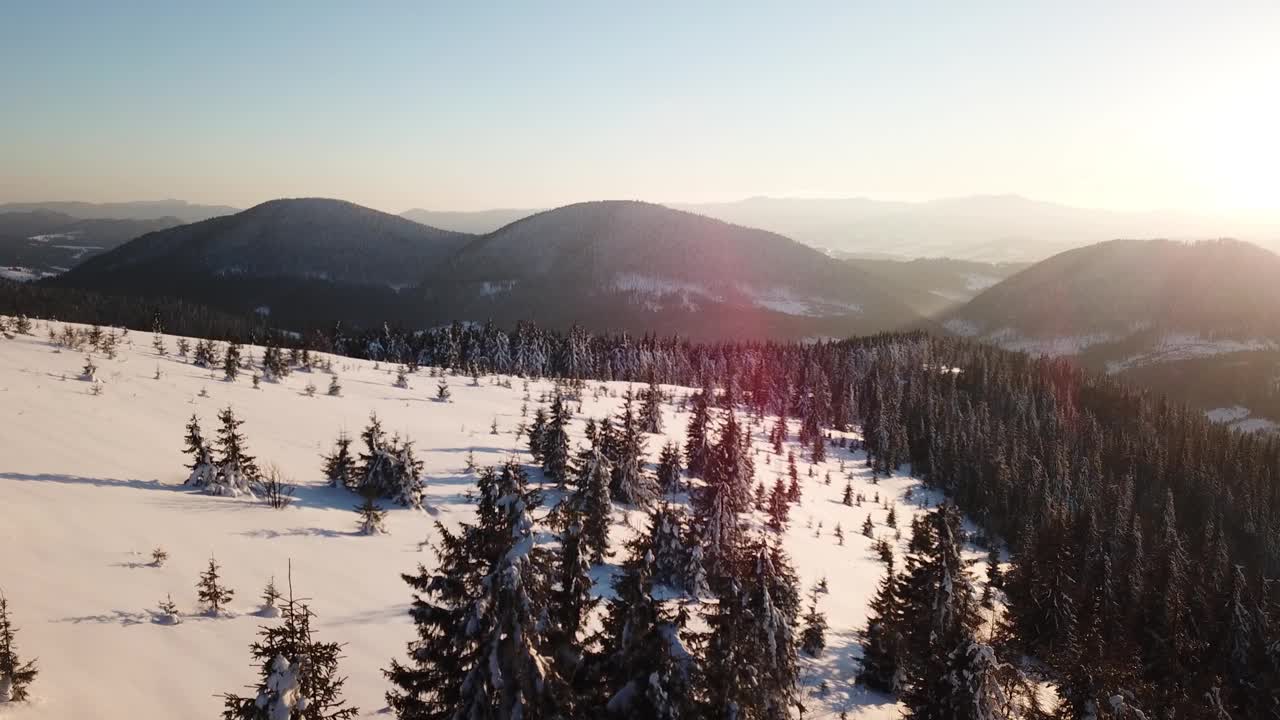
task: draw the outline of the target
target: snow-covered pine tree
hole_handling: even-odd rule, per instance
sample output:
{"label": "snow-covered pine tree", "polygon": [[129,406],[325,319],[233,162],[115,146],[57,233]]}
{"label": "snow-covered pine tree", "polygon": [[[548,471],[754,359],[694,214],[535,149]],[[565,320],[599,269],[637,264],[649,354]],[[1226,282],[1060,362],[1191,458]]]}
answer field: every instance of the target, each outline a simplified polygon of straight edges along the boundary
{"label": "snow-covered pine tree", "polygon": [[279,611],[284,622],[261,626],[260,639],[251,645],[250,653],[260,669],[260,680],[249,688],[254,692],[246,697],[228,693],[224,695],[223,720],[352,720],[358,716],[357,708],[347,706],[341,695],[345,678],[337,675],[341,644],[320,642],[314,638],[310,620],[314,615],[304,601],[294,599],[290,589],[290,596],[283,603]]}
{"label": "snow-covered pine tree", "polygon": [[327,393],[329,396],[336,397],[341,396],[342,388],[336,373],[331,375],[330,376],[330,381],[328,386]]}
{"label": "snow-covered pine tree", "polygon": [[229,342],[223,357],[223,367],[225,380],[230,381],[235,381],[240,373],[241,347],[237,341],[233,340]]}
{"label": "snow-covered pine tree", "polygon": [[176,625],[182,623],[182,618],[177,606],[172,599],[171,594],[166,594],[166,600],[159,602],[154,622],[165,625]]}
{"label": "snow-covered pine tree", "polygon": [[22,702],[28,699],[30,686],[38,673],[35,659],[24,663],[19,659],[15,639],[17,629],[13,624],[10,615],[6,596],[0,591],[0,705],[11,702]]}
{"label": "snow-covered pine tree", "polygon": [[162,547],[158,546],[152,550],[152,566],[157,567],[162,567],[169,557],[168,553]]}
{"label": "snow-covered pine tree", "polygon": [[861,667],[857,675],[857,682],[882,692],[896,694],[903,688],[905,681],[905,640],[903,636],[904,612],[902,598],[902,582],[891,561],[872,601],[866,627],[862,637],[862,654]]}
{"label": "snow-covered pine tree", "polygon": [[545,408],[539,407],[535,413],[534,419],[528,431],[529,445],[531,454],[535,463],[541,463],[543,459],[542,453],[544,445],[544,439],[547,423],[547,414]]}
{"label": "snow-covered pine tree", "polygon": [[751,494],[754,472],[749,454],[745,449],[745,437],[732,409],[725,414],[718,441],[711,451],[704,476],[709,485],[717,485],[723,487],[727,493],[726,500],[730,501],[734,513],[747,512],[750,508]]}
{"label": "snow-covered pine tree", "polygon": [[847,481],[843,492],[841,502],[846,506],[853,506],[854,502],[854,493],[851,482]]}
{"label": "snow-covered pine tree", "polygon": [[96,378],[97,366],[94,364],[91,356],[86,355],[80,379],[89,382],[96,382]]}
{"label": "snow-covered pine tree", "polygon": [[359,486],[358,471],[355,460],[350,450],[351,438],[343,430],[336,439],[334,451],[330,454],[322,456],[323,462],[323,472],[331,487],[344,487],[348,489],[354,489]]}
{"label": "snow-covered pine tree", "polygon": [[442,374],[437,384],[437,389],[435,399],[437,402],[446,403],[450,402],[451,396],[451,392],[446,377]]}
{"label": "snow-covered pine tree", "polygon": [[212,368],[217,362],[214,346],[212,341],[207,339],[201,339],[196,342],[192,361],[195,366],[203,368]]}
{"label": "snow-covered pine tree", "polygon": [[629,556],[613,583],[615,597],[610,601],[601,633],[603,653],[600,670],[604,678],[605,709],[608,716],[632,720],[693,718],[697,716],[692,676],[694,668],[692,655],[687,651],[680,637],[686,621],[683,611],[673,611],[654,597],[657,534],[662,530],[661,517],[654,515],[648,533],[629,543]]}
{"label": "snow-covered pine tree", "polygon": [[695,477],[702,477],[709,459],[710,445],[708,438],[709,412],[709,389],[705,389],[694,396],[692,411],[686,431],[685,455],[686,459],[685,465],[690,476]]}
{"label": "snow-covered pine tree", "polygon": [[786,526],[788,521],[789,507],[788,496],[781,477],[777,477],[768,498],[769,527],[777,532],[781,532]]}
{"label": "snow-covered pine tree", "polygon": [[559,536],[560,545],[555,565],[555,581],[551,590],[549,611],[551,627],[549,634],[553,658],[561,675],[567,678],[575,676],[583,661],[583,643],[582,635],[588,616],[600,601],[593,593],[593,582],[590,572],[591,564],[584,541],[580,519],[572,516]]}
{"label": "snow-covered pine tree", "polygon": [[657,470],[657,481],[662,492],[670,495],[681,491],[681,469],[680,465],[681,459],[679,447],[673,442],[668,442],[661,451]]}
{"label": "snow-covered pine tree", "polygon": [[196,587],[199,600],[205,607],[209,615],[216,617],[221,615],[234,595],[234,591],[221,585],[219,573],[220,567],[211,555],[208,567],[201,575]]}
{"label": "snow-covered pine tree", "polygon": [[625,402],[619,425],[615,453],[613,473],[612,496],[619,501],[641,507],[647,507],[657,499],[658,493],[655,481],[644,472],[645,441],[633,410],[629,395]]}
{"label": "snow-covered pine tree", "polygon": [[958,509],[945,503],[927,515],[922,526],[926,531],[923,538],[912,537],[912,542],[919,550],[908,555],[903,589],[906,687],[903,697],[910,718],[943,718],[954,712],[956,687],[951,680],[953,651],[971,641],[978,622],[977,605],[967,564],[963,557],[960,543],[961,523]]}
{"label": "snow-covered pine tree", "polygon": [[499,474],[488,468],[478,481],[477,525],[463,525],[457,535],[437,523],[439,567],[434,574],[421,567],[417,575],[403,577],[417,592],[410,612],[418,628],[418,638],[409,644],[409,664],[394,661],[386,673],[394,686],[386,698],[398,718],[417,720],[461,718],[523,718],[530,720],[575,716],[572,697],[549,656],[551,628],[544,625],[550,586],[541,568],[549,567],[546,550],[534,545],[531,512],[540,501],[537,493],[528,491],[524,470],[510,460]]}
{"label": "snow-covered pine tree", "polygon": [[268,345],[264,350],[262,359],[263,377],[269,382],[275,382],[289,374],[289,365],[281,349],[274,345]]}
{"label": "snow-covered pine tree", "polygon": [[368,536],[385,534],[387,532],[385,526],[385,519],[387,512],[379,507],[371,494],[365,494],[363,503],[354,508],[358,515],[357,530],[360,534]]}
{"label": "snow-covered pine tree", "polygon": [[810,592],[810,601],[808,610],[803,617],[804,624],[800,637],[801,647],[804,652],[812,657],[819,657],[825,648],[826,643],[825,636],[827,622],[824,614],[818,610],[818,598],[819,590],[816,585]]}
{"label": "snow-covered pine tree", "polygon": [[274,584],[274,576],[270,576],[261,596],[263,603],[262,607],[258,614],[263,617],[279,617],[280,614],[278,604],[282,597],[280,593]]}
{"label": "snow-covered pine tree", "polygon": [[202,488],[206,488],[217,481],[219,470],[213,459],[213,454],[208,442],[203,437],[197,416],[193,413],[186,427],[186,432],[184,453],[192,456],[192,463],[187,466],[190,472],[184,484]]}
{"label": "snow-covered pine tree", "polygon": [[781,720],[791,717],[798,700],[797,686],[798,664],[794,630],[798,608],[795,580],[782,553],[761,541],[745,552],[740,577],[722,584],[719,601],[705,618],[709,631],[703,663],[706,694],[705,716],[727,718],[760,718]]}
{"label": "snow-covered pine tree", "polygon": [[397,368],[395,381],[393,382],[394,387],[401,389],[409,389],[408,373],[407,366],[402,365]]}
{"label": "snow-covered pine tree", "polygon": [[542,463],[546,477],[562,488],[565,486],[569,473],[570,450],[567,430],[570,414],[561,394],[557,393],[551,405],[550,413],[541,436],[542,440],[541,453]]}
{"label": "snow-covered pine tree", "polygon": [[191,351],[191,346],[189,340],[184,337],[179,337],[176,344],[178,356],[182,358],[187,358]]}
{"label": "snow-covered pine tree", "polygon": [[609,548],[609,533],[612,523],[612,504],[610,488],[611,469],[609,460],[597,446],[582,451],[576,464],[576,488],[566,501],[570,512],[581,525],[581,541],[584,547],[584,553],[591,564],[600,564],[611,555]]}
{"label": "snow-covered pine tree", "polygon": [[651,380],[648,386],[642,395],[642,404],[640,412],[640,425],[642,430],[647,433],[658,434],[662,432],[662,417],[661,404],[664,398],[661,389],[655,380]]}
{"label": "snow-covered pine tree", "polygon": [[414,457],[411,441],[395,438],[387,439],[376,414],[372,414],[369,424],[361,435],[366,447],[364,452],[360,453],[360,461],[356,474],[358,480],[356,488],[361,494],[370,494],[374,497],[384,497],[404,506],[420,509],[423,495],[422,463]]}
{"label": "snow-covered pine tree", "polygon": [[261,477],[253,457],[246,452],[246,441],[240,430],[243,420],[236,418],[232,407],[228,406],[218,414],[220,425],[217,434],[219,457],[217,463],[218,472],[214,481],[205,486],[206,492],[216,495],[227,495],[235,497],[244,494],[252,494],[260,482]]}

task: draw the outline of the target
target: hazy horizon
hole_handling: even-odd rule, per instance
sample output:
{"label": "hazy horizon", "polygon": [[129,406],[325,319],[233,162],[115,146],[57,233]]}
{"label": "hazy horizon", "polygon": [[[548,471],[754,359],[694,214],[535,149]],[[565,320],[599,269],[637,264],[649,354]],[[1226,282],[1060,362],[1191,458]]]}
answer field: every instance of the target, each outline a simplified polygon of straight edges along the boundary
{"label": "hazy horizon", "polygon": [[1124,211],[1170,209],[1199,213],[1274,213],[1280,206],[1274,183],[1280,159],[1279,53],[1268,30],[1280,24],[1280,5],[1261,3],[1059,7],[1045,3],[976,7],[926,2],[914,7],[861,7],[831,2],[768,7],[652,5],[624,10],[572,3],[506,8],[309,5],[303,10],[235,3],[216,7],[145,3],[113,8],[85,2],[16,5],[0,30],[0,60],[9,70],[0,130],[11,141],[0,175],[0,199],[118,201],[163,197],[246,208],[268,197],[333,196],[384,210],[551,207],[594,197],[699,203],[759,196],[863,196],[912,199],[1013,193],[1071,206]]}

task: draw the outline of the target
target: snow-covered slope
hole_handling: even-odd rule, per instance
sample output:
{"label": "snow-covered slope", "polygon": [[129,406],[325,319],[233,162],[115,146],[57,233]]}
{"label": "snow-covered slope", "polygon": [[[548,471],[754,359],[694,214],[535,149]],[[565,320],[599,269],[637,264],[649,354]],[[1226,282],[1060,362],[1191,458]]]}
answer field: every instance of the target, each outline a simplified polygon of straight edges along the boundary
{"label": "snow-covered slope", "polygon": [[[105,720],[214,717],[220,713],[222,692],[240,691],[257,677],[247,649],[261,623],[259,595],[271,575],[281,588],[291,561],[294,592],[311,600],[320,639],[347,643],[339,670],[349,678],[344,695],[368,717],[380,717],[388,684],[380,673],[392,657],[402,657],[414,631],[406,614],[411,592],[398,575],[434,560],[421,547],[435,519],[452,526],[473,516],[465,495],[475,481],[464,469],[469,450],[484,465],[515,457],[529,464],[525,443],[515,436],[526,391],[520,378],[503,388],[492,378],[451,377],[452,403],[435,403],[435,382],[421,370],[406,389],[393,388],[394,374],[369,362],[333,359],[343,390],[341,397],[326,396],[327,374],[298,372],[255,390],[246,376],[232,384],[175,356],[157,357],[148,335],[128,334],[115,360],[95,356],[101,391],[78,379],[85,355],[56,349],[45,340],[45,323],[36,322],[35,335],[0,341],[0,587],[9,599],[22,657],[38,656],[40,669],[30,705],[0,706],[0,718],[98,718]],[[858,529],[870,512],[878,535],[892,537],[884,508],[870,502],[854,508],[839,503],[847,473],[858,492],[895,501],[899,526],[905,529],[927,494],[908,476],[872,481],[858,454],[835,448],[809,478],[807,462],[799,463],[804,500],[793,510],[785,541],[805,589],[824,576],[831,590],[820,603],[831,625],[826,654],[803,662],[807,717],[896,717],[895,704],[852,684],[859,628],[883,569]],[[375,410],[386,429],[412,439],[425,466],[427,511],[391,510],[388,536],[354,535],[356,496],[324,485],[320,458],[341,430],[357,434]],[[184,487],[183,423],[195,412],[210,435],[216,411],[230,405],[244,421],[243,430],[260,465],[275,463],[297,486],[297,503],[281,511],[247,498],[210,497]],[[212,619],[198,613],[194,584],[212,555],[222,565],[225,581],[235,590],[234,617]],[[616,413],[627,384],[609,383],[606,397],[588,391],[570,429],[574,443],[581,441],[585,419]],[[755,428],[757,476],[768,483],[785,470],[785,458],[773,457],[761,434],[767,423]],[[638,510],[616,509],[615,547],[643,520]],[[179,606],[185,621],[173,626],[157,623],[156,606],[168,593]],[[665,428],[674,440],[683,436],[687,417],[672,405],[665,407]],[[551,381],[528,382],[530,418]],[[171,556],[162,568],[150,566],[150,551],[161,545]],[[610,567],[597,571],[597,591],[608,595]],[[649,436],[647,451],[654,462],[665,437]],[[831,535],[838,522],[845,532],[843,547]],[[310,382],[319,389],[313,398],[303,391]],[[668,388],[677,399],[691,390]]]}

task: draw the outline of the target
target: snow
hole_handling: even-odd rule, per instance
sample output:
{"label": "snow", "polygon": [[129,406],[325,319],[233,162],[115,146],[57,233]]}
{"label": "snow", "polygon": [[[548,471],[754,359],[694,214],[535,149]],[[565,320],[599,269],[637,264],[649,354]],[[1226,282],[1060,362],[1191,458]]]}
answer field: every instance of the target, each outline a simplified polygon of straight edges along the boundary
{"label": "snow", "polygon": [[[510,390],[483,378],[478,386],[452,381],[453,402],[434,403],[435,383],[423,377],[408,389],[393,388],[394,371],[370,362],[333,358],[344,393],[307,397],[302,388],[315,377],[298,372],[255,390],[246,376],[229,384],[218,369],[199,369],[172,355],[156,357],[148,333],[129,333],[114,360],[95,356],[103,394],[91,395],[88,384],[60,379],[79,376],[84,354],[54,350],[40,321],[34,334],[0,342],[0,509],[0,575],[25,656],[40,658],[30,705],[4,710],[4,719],[217,717],[223,692],[239,691],[258,679],[248,651],[263,619],[258,591],[272,575],[279,581],[292,569],[293,592],[310,600],[318,640],[345,643],[339,672],[349,677],[344,696],[368,718],[384,717],[387,682],[381,672],[415,635],[407,611],[412,594],[399,575],[433,563],[429,544],[435,520],[452,529],[474,517],[474,475],[464,471],[468,451],[484,466],[513,458],[531,464],[524,440],[516,438],[525,381],[513,377]],[[859,528],[870,512],[878,535],[893,535],[884,524],[887,511],[869,500],[876,494],[895,500],[904,553],[912,515],[940,498],[904,474],[873,482],[860,454],[833,447],[810,479],[806,461],[799,461],[803,497],[783,538],[804,590],[825,577],[830,588],[819,603],[830,624],[826,653],[803,660],[802,691],[809,717],[895,718],[899,710],[893,700],[854,685],[859,632],[883,569]],[[387,535],[363,536],[356,528],[357,495],[327,486],[320,464],[341,430],[357,436],[375,410],[386,431],[413,440],[425,481],[424,511],[385,504]],[[215,497],[185,486],[184,426],[193,412],[211,435],[218,410],[231,405],[242,420],[248,450],[263,467],[274,462],[297,488],[294,505],[278,511],[251,497]],[[612,564],[591,569],[597,594],[610,595],[609,581],[624,556],[622,542],[647,523],[641,511],[615,507]],[[236,591],[226,617],[209,618],[197,605],[195,583],[213,555],[226,586]],[[584,420],[618,412],[627,383],[607,383],[611,397],[587,392],[568,429],[575,447],[583,438]],[[786,469],[785,452],[808,455],[790,442],[781,458],[771,455],[765,435],[772,418],[753,429],[757,478],[769,485]],[[682,442],[688,414],[664,404],[666,436]],[[843,457],[854,489],[869,498],[860,508],[840,504],[846,474],[838,466]],[[157,607],[171,593],[183,623],[156,623]],[[649,435],[646,450],[650,473],[667,438]],[[550,542],[542,508],[534,513],[536,542]],[[149,563],[151,548],[165,547],[170,558],[159,568]],[[533,399],[553,388],[549,379],[528,382]],[[970,551],[976,577],[985,575],[979,552]],[[846,542],[838,547],[832,534],[839,522]],[[694,392],[687,388],[664,387],[677,398]],[[489,435],[489,425],[496,417],[500,435]],[[258,360],[263,350],[245,347]]]}
{"label": "snow", "polygon": [[983,274],[972,273],[965,275],[965,286],[967,290],[977,292],[991,287],[999,283],[1001,279],[997,277]]}
{"label": "snow", "polygon": [[757,288],[739,284],[739,288],[755,305],[780,313],[796,316],[818,317],[833,314],[860,313],[862,308],[858,305],[820,297],[804,296],[792,288],[782,287]]}
{"label": "snow", "polygon": [[1012,328],[1003,328],[990,334],[987,339],[1004,349],[1016,352],[1023,352],[1035,356],[1058,357],[1076,355],[1091,346],[1116,341],[1117,337],[1108,333],[1098,333],[1077,335],[1042,337],[1025,337]]}
{"label": "snow", "polygon": [[1214,408],[1205,412],[1206,416],[1211,422],[1228,425],[1232,428],[1247,433],[1280,431],[1280,423],[1266,418],[1258,417],[1251,417],[1252,411],[1248,408],[1238,405],[1230,407]]}
{"label": "snow", "polygon": [[0,267],[0,278],[21,282],[27,282],[37,280],[48,274],[35,269],[19,266],[8,266],[6,267]]}
{"label": "snow", "polygon": [[1146,352],[1118,361],[1108,362],[1107,367],[1108,374],[1115,374],[1131,368],[1176,361],[1212,357],[1225,354],[1250,351],[1277,350],[1280,346],[1274,340],[1263,338],[1234,339],[1230,338],[1207,338],[1199,335],[1180,333],[1163,335],[1156,344]]}
{"label": "snow", "polygon": [[945,329],[960,337],[973,337],[979,334],[980,330],[978,326],[973,322],[957,318],[951,318],[942,323]]}

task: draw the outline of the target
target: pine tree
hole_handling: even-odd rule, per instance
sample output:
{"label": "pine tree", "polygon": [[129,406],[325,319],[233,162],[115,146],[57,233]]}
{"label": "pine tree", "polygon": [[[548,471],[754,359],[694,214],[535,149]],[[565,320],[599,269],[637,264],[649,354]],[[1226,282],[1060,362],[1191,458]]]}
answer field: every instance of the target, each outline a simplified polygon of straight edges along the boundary
{"label": "pine tree", "polygon": [[357,530],[360,534],[368,536],[386,534],[385,520],[387,513],[378,506],[372,495],[365,495],[363,503],[354,508],[358,515]]}
{"label": "pine tree", "polygon": [[863,633],[861,668],[857,675],[858,682],[878,691],[895,694],[901,690],[905,682],[904,656],[906,651],[903,629],[904,623],[901,581],[890,563],[871,603],[866,629]]}
{"label": "pine tree", "polygon": [[827,625],[825,615],[818,610],[818,591],[816,587],[811,591],[809,609],[803,618],[804,624],[800,637],[801,647],[804,652],[812,657],[820,657],[826,645],[825,636]]}
{"label": "pine tree", "polygon": [[547,414],[544,408],[539,407],[535,414],[533,422],[528,431],[529,442],[529,446],[531,454],[535,463],[542,463],[543,459],[544,437],[546,431],[547,421]]}
{"label": "pine tree", "polygon": [[787,719],[797,702],[796,683],[798,668],[794,635],[797,606],[794,578],[786,567],[778,564],[785,559],[762,542],[745,556],[741,582],[733,580],[723,584],[719,601],[705,618],[709,631],[703,655],[706,701],[704,717]]}
{"label": "pine tree", "polygon": [[197,416],[193,414],[186,427],[185,447],[183,452],[192,456],[192,463],[187,466],[190,470],[188,477],[184,484],[204,488],[217,481],[219,470],[213,459],[212,450],[203,436]]}
{"label": "pine tree", "polygon": [[398,718],[418,720],[453,718],[525,718],[529,720],[573,716],[573,700],[549,655],[552,629],[544,623],[550,587],[541,569],[549,566],[545,550],[534,545],[531,512],[539,502],[538,493],[528,491],[524,471],[512,461],[507,463],[500,474],[488,469],[477,484],[480,492],[476,526],[464,525],[456,535],[437,523],[442,544],[437,553],[440,565],[435,574],[421,567],[418,574],[403,576],[416,592],[411,614],[418,629],[418,638],[409,644],[409,664],[394,661],[386,673],[394,686],[386,699]]}
{"label": "pine tree", "polygon": [[944,504],[926,516],[921,526],[925,531],[919,539],[913,535],[912,543],[921,549],[908,555],[903,591],[904,605],[904,634],[907,650],[905,668],[907,683],[903,698],[911,718],[954,718],[956,685],[951,674],[954,651],[972,641],[977,622],[976,603],[967,564],[963,558],[960,543],[961,522],[958,511],[951,504]]}
{"label": "pine tree", "polygon": [[667,494],[674,494],[681,491],[681,469],[680,464],[681,460],[680,451],[677,445],[672,442],[668,442],[661,451],[657,471],[657,479],[660,489]]}
{"label": "pine tree", "polygon": [[629,396],[624,404],[615,453],[611,493],[619,501],[641,507],[647,507],[657,499],[658,492],[654,482],[643,470],[644,440],[633,412]]}
{"label": "pine tree", "polygon": [[336,441],[334,451],[330,454],[323,456],[323,472],[331,487],[343,487],[349,489],[354,489],[359,485],[358,472],[355,459],[350,451],[351,439],[344,430],[339,435]]}
{"label": "pine tree", "polygon": [[356,489],[362,494],[386,498],[406,507],[421,509],[424,491],[422,476],[423,463],[414,457],[412,441],[395,438],[387,439],[377,416],[372,414],[368,425],[361,435],[366,450],[359,455],[360,461],[357,471],[358,485]]}
{"label": "pine tree", "polygon": [[167,594],[166,599],[158,604],[155,622],[166,625],[176,625],[182,623],[182,618],[177,606],[173,601],[171,595]]}
{"label": "pine tree", "polygon": [[671,611],[654,597],[655,555],[655,536],[663,522],[656,515],[646,536],[642,536],[631,543],[629,556],[613,583],[615,597],[610,601],[601,633],[605,653],[601,663],[605,681],[606,709],[609,716],[639,720],[650,718],[692,718],[696,716],[692,678],[693,662],[680,637],[685,621],[683,614]]}
{"label": "pine tree", "polygon": [[161,547],[158,546],[152,550],[152,565],[155,567],[162,567],[169,557],[168,553]]}
{"label": "pine tree", "polygon": [[251,494],[260,481],[261,477],[253,457],[247,454],[245,446],[246,442],[244,436],[239,430],[244,421],[236,418],[233,409],[229,406],[218,414],[220,425],[217,435],[220,456],[217,463],[218,471],[215,482],[206,486],[206,491],[212,494],[236,496],[243,494]]}
{"label": "pine tree", "polygon": [[705,389],[694,396],[692,412],[686,431],[685,455],[686,459],[686,469],[691,477],[702,477],[709,459],[710,449],[708,438],[709,412],[709,389]]}
{"label": "pine tree", "polygon": [[775,481],[768,502],[769,527],[780,533],[786,526],[788,521],[789,505],[787,493],[781,478],[777,477]]}
{"label": "pine tree", "polygon": [[448,385],[447,379],[442,375],[437,385],[437,390],[435,400],[438,402],[445,403],[450,402],[451,396],[451,392]]}
{"label": "pine tree", "polygon": [[208,613],[212,616],[218,616],[222,614],[225,608],[234,595],[234,591],[219,584],[219,567],[215,559],[211,557],[206,571],[201,574],[200,579],[196,586],[199,600],[204,604]]}
{"label": "pine tree", "polygon": [[541,434],[542,443],[541,450],[542,463],[546,477],[563,488],[567,480],[569,471],[569,440],[567,432],[567,426],[570,416],[561,395],[557,394],[553,401],[549,417]]}
{"label": "pine tree", "polygon": [[580,533],[585,556],[592,565],[601,564],[609,555],[609,533],[612,523],[612,505],[610,488],[611,468],[608,460],[598,448],[590,448],[583,453],[578,462],[576,488],[567,501],[570,508],[582,526]]}
{"label": "pine tree", "polygon": [[663,394],[656,381],[651,381],[642,396],[643,402],[640,413],[640,426],[644,432],[658,434],[662,432],[662,420],[661,403],[663,399]]}
{"label": "pine tree", "polygon": [[854,494],[851,482],[847,482],[842,495],[842,504],[849,506],[853,506],[854,502]]}
{"label": "pine tree", "polygon": [[16,628],[11,621],[6,596],[0,591],[0,704],[11,702],[22,702],[28,699],[30,685],[38,673],[35,659],[23,663],[19,658],[15,642]]}
{"label": "pine tree", "polygon": [[224,695],[223,720],[351,720],[358,716],[357,708],[347,706],[341,695],[345,679],[337,675],[341,644],[318,642],[310,625],[314,614],[303,600],[295,600],[291,592],[280,609],[283,623],[262,626],[259,633],[260,639],[251,645],[250,653],[260,668],[260,679],[255,686],[250,686],[253,694],[243,697],[229,693]]}
{"label": "pine tree", "polygon": [[336,374],[332,374],[330,377],[330,381],[328,386],[327,393],[330,396],[336,397],[341,396],[342,387]]}
{"label": "pine tree", "polygon": [[233,340],[229,342],[223,358],[223,365],[225,381],[234,382],[240,373],[241,347],[239,343]]}
{"label": "pine tree", "polygon": [[408,372],[408,368],[402,365],[397,368],[396,377],[393,386],[400,389],[409,389]]}
{"label": "pine tree", "polygon": [[279,617],[280,614],[278,605],[282,596],[274,584],[274,576],[271,576],[265,586],[261,597],[263,602],[262,609],[259,614],[264,617]]}
{"label": "pine tree", "polygon": [[583,536],[581,523],[577,517],[570,519],[560,537],[560,549],[554,566],[555,580],[550,599],[552,656],[564,677],[572,677],[583,662],[582,635],[588,616],[600,601],[593,593],[593,581],[590,574],[591,564]]}

